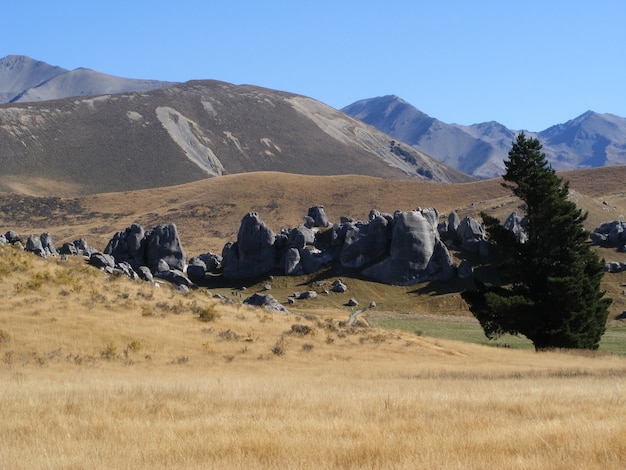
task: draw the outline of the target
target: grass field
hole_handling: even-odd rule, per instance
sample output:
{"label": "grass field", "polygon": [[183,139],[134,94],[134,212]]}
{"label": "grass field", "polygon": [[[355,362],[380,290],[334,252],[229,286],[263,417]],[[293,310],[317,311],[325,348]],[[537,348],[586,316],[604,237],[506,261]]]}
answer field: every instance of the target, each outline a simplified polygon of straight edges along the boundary
{"label": "grass field", "polygon": [[[604,352],[535,351],[471,344],[465,311],[438,322],[430,318],[417,319],[403,330],[377,327],[373,309],[349,326],[347,309],[310,303],[295,304],[291,316],[215,300],[200,289],[185,295],[164,284],[159,288],[103,274],[76,258],[46,260],[6,247],[0,247],[0,391],[0,469],[213,468],[482,469],[486,468],[623,469],[626,453],[624,410],[626,403],[626,356]],[[623,329],[611,328],[617,344]],[[438,338],[445,333],[462,341]]]}
{"label": "grass field", "polygon": [[[622,469],[626,467],[626,322],[613,319],[626,308],[626,273],[606,275],[602,286],[613,300],[610,320],[598,351],[556,351],[536,353],[528,340],[511,336],[488,342],[460,297],[464,282],[398,287],[345,278],[347,293],[326,295],[289,305],[291,316],[243,306],[240,301],[269,282],[208,286],[183,294],[165,283],[160,287],[103,274],[78,257],[45,259],[0,245],[0,468],[14,469],[243,469],[486,469]],[[482,209],[502,218],[517,207],[497,180],[446,186],[351,176],[322,178],[271,173],[226,176],[178,187],[68,199],[0,194],[0,225],[23,234],[51,231],[57,243],[82,237],[101,250],[114,232],[138,221],[146,228],[162,223],[176,223],[189,257],[207,251],[219,252],[226,241],[234,240],[242,215],[255,209],[274,231],[298,225],[311,205],[323,204],[332,222],[343,216],[363,219],[372,208],[390,212],[428,206],[474,216]],[[622,190],[626,167],[575,172],[570,175],[575,203],[589,212],[588,229],[626,214],[626,196]],[[327,272],[315,276],[272,279],[270,293],[284,304],[294,290],[325,290],[341,272]],[[601,248],[602,258],[626,262],[625,254]],[[346,321],[358,308],[363,310],[352,326]],[[345,306],[351,296],[359,300],[360,307]],[[208,292],[228,298],[219,303]]]}

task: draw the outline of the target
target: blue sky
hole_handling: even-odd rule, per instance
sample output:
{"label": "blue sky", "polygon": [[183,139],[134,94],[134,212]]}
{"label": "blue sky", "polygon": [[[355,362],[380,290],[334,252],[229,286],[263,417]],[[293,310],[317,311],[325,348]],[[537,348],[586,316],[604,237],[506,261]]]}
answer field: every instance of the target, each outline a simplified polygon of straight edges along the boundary
{"label": "blue sky", "polygon": [[429,115],[448,123],[469,124],[495,120],[513,129],[538,131],[573,118],[589,110],[626,117],[626,1],[618,0],[473,1],[371,0],[269,0],[177,1],[110,0],[106,2],[23,0],[4,5],[0,33],[0,55],[21,54],[69,69],[85,67],[117,76],[166,80],[214,79],[239,84],[250,84],[302,94],[339,108],[364,98],[395,94]]}

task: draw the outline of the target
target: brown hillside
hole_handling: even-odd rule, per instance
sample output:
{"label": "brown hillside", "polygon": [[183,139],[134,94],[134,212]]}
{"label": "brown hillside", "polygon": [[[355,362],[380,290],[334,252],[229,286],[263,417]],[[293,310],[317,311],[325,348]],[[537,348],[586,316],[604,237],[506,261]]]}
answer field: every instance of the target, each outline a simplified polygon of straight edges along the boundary
{"label": "brown hillside", "polygon": [[214,81],[197,81],[148,92],[71,98],[36,103],[0,105],[0,191],[47,196],[71,196],[172,186],[221,175],[260,171],[278,171],[287,173],[317,175],[359,174],[389,178],[424,179],[447,182],[469,181],[473,179],[406,145],[391,145],[393,138],[349,116],[310,98],[252,86],[240,86]]}
{"label": "brown hillside", "polygon": [[[255,210],[274,231],[295,226],[302,222],[308,208],[322,203],[331,222],[338,222],[341,216],[364,220],[372,208],[387,212],[412,209],[417,206],[437,208],[442,215],[456,209],[459,214],[477,216],[482,209],[503,217],[516,209],[516,202],[498,179],[459,184],[440,184],[415,181],[395,180],[353,175],[324,177],[295,175],[273,172],[260,172],[225,176],[177,186],[129,192],[110,193],[74,198],[38,197],[0,193],[0,230],[12,229],[25,234],[50,231],[58,243],[84,237],[96,248],[102,249],[113,233],[135,222],[149,227],[162,223],[177,223],[187,252],[220,251],[224,243],[235,239],[241,218],[248,212]],[[563,173],[563,177],[570,181],[572,195],[582,208],[589,211],[589,228],[607,220],[616,219],[626,211],[626,194],[622,188],[626,175],[626,167],[614,167]]]}

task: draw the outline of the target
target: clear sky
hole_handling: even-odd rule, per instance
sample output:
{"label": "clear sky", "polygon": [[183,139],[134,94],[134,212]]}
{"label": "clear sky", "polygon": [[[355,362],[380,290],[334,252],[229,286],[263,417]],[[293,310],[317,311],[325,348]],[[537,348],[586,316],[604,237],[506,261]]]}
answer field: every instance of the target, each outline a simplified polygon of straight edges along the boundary
{"label": "clear sky", "polygon": [[239,84],[250,84],[307,95],[339,109],[360,99],[395,94],[431,116],[448,123],[470,124],[494,120],[516,130],[538,131],[574,118],[588,110],[626,117],[626,0],[538,0],[520,1],[496,0],[218,0],[110,0],[98,2],[67,0],[22,0],[3,4],[0,25],[0,55],[21,54],[69,69],[84,67],[123,77],[184,81],[195,79],[214,79]]}

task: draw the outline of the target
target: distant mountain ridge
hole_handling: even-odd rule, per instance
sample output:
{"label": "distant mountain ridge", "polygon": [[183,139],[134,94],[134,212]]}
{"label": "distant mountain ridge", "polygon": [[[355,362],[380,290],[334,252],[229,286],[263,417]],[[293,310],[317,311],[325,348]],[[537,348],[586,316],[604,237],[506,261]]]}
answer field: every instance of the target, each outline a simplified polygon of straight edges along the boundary
{"label": "distant mountain ridge", "polygon": [[34,102],[59,99],[77,96],[91,96],[117,93],[147,91],[172,86],[174,82],[122,78],[98,72],[85,68],[78,68],[74,70],[69,70],[24,56],[10,55],[0,59],[0,103]]}
{"label": "distant mountain ridge", "polygon": [[[509,129],[494,121],[467,126],[445,123],[427,115],[394,94],[381,97],[361,100],[345,107],[342,111],[428,154],[450,166],[471,175],[483,178],[497,177],[505,172],[503,163],[518,131]],[[556,170],[566,170],[626,164],[626,118],[589,111],[563,124],[556,125],[537,133],[525,131],[527,135],[537,138],[542,144],[547,158]]]}

